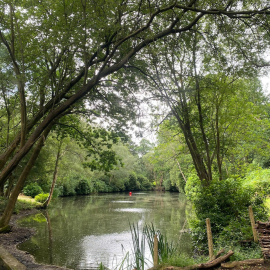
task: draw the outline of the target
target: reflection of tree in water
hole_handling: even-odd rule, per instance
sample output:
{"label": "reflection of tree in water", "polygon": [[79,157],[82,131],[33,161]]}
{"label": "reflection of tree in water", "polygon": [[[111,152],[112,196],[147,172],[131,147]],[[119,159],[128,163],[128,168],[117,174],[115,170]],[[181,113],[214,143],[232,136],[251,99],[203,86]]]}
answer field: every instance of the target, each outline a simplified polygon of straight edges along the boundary
{"label": "reflection of tree in water", "polygon": [[[36,257],[39,262],[61,265],[64,265],[70,268],[76,268],[78,263],[82,260],[87,257],[87,251],[81,241],[83,241],[91,236],[95,239],[101,235],[104,240],[106,235],[110,236],[110,241],[113,240],[113,234],[117,235],[124,232],[128,236],[130,231],[129,223],[137,224],[139,222],[140,226],[153,223],[156,229],[160,230],[162,234],[166,234],[169,241],[179,239],[179,233],[183,226],[185,221],[185,212],[188,206],[184,196],[177,194],[160,193],[138,194],[134,193],[130,198],[127,194],[111,194],[63,198],[54,201],[48,211],[43,213],[47,222],[43,222],[43,229],[39,230],[34,241],[40,246],[34,252],[27,250]],[[188,235],[183,235],[181,239],[185,244],[183,249],[190,250],[186,243],[190,242]]]}
{"label": "reflection of tree in water", "polygon": [[45,216],[47,221],[48,230],[49,234],[48,236],[49,236],[48,240],[49,238],[49,260],[50,264],[53,264],[53,241],[52,232],[50,218],[48,214],[48,213],[47,209],[45,212]]}

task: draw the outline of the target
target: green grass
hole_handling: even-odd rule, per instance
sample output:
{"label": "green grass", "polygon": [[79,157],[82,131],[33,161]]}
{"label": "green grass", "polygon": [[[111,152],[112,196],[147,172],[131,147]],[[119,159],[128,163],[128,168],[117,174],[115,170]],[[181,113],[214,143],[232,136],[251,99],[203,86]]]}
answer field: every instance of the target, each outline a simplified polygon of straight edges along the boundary
{"label": "green grass", "polygon": [[[166,266],[185,267],[198,264],[205,263],[210,260],[207,255],[202,255],[199,256],[195,254],[193,256],[180,252],[177,248],[177,244],[176,246],[168,242],[165,236],[162,235],[159,230],[156,230],[153,225],[144,225],[142,232],[141,233],[138,227],[138,224],[130,224],[130,228],[132,236],[133,244],[133,253],[127,253],[121,264],[113,270],[131,270],[135,268],[139,270],[145,269],[147,261],[145,261],[145,249],[146,241],[148,244],[153,257],[153,239],[155,234],[157,234],[160,241],[159,242],[158,250],[159,256],[159,266]],[[221,246],[216,246],[215,250],[215,254],[224,247],[226,253],[231,250],[235,253],[230,257],[230,261],[240,261],[250,259],[255,259],[262,258],[262,255],[259,244],[251,243],[249,247],[244,247],[239,244],[232,243],[232,242],[228,240],[219,244]],[[100,264],[100,270],[108,269],[104,265]],[[207,249],[205,252],[207,254]]]}
{"label": "green grass", "polygon": [[[148,262],[145,258],[145,248],[146,240],[152,255],[152,259],[154,262],[154,236],[157,235],[158,239],[158,263],[163,264],[168,263],[173,256],[177,253],[177,245],[173,245],[173,243],[169,243],[167,237],[158,230],[154,228],[153,224],[149,225],[145,224],[141,234],[139,230],[138,225],[130,224],[130,228],[132,236],[133,246],[134,263],[133,264],[135,268],[140,270],[144,270],[145,266]],[[185,258],[183,261],[187,261]]]}
{"label": "green grass", "polygon": [[239,245],[226,248],[227,249],[225,250],[230,249],[235,253],[230,257],[230,261],[240,261],[250,259],[257,259],[262,258],[261,248],[260,248],[259,244],[253,243],[252,243],[250,247],[244,247]]}
{"label": "green grass", "polygon": [[[14,213],[17,214],[21,211],[23,210],[27,210],[35,208],[41,205],[40,203],[35,201],[34,199],[32,200],[31,200],[26,197],[21,197],[23,198],[18,198],[18,199],[15,206]],[[7,204],[7,198],[1,197],[0,198],[0,212],[1,214],[4,210]]]}
{"label": "green grass", "polygon": [[158,262],[166,262],[171,256],[177,252],[177,246],[172,243],[173,242],[169,243],[165,234],[164,236],[159,230],[155,230],[153,224],[149,225],[146,224],[143,229],[143,233],[147,236],[146,237],[152,256],[152,257],[154,261],[153,255],[154,251],[154,243],[153,239],[156,234],[158,238]]}
{"label": "green grass", "polygon": [[[261,247],[257,244],[253,243],[250,247],[243,247],[239,245],[230,247],[225,247],[226,252],[228,252],[228,250],[231,250],[235,253],[230,257],[230,261],[240,261],[250,259],[257,259],[262,258],[262,254],[260,248]],[[209,256],[200,256],[196,258],[194,258],[184,254],[174,254],[166,260],[166,265],[170,265],[180,267],[184,267],[198,264],[205,263],[209,260]],[[217,253],[217,249],[215,253]]]}
{"label": "green grass", "polygon": [[[170,265],[180,267],[184,267],[197,264],[198,262],[192,257],[185,254],[174,254],[166,260],[166,265]],[[202,262],[201,260],[200,262]]]}
{"label": "green grass", "polygon": [[145,234],[143,233],[141,234],[139,229],[138,224],[130,224],[130,228],[132,237],[133,248],[134,258],[134,265],[136,269],[144,270],[145,262]]}

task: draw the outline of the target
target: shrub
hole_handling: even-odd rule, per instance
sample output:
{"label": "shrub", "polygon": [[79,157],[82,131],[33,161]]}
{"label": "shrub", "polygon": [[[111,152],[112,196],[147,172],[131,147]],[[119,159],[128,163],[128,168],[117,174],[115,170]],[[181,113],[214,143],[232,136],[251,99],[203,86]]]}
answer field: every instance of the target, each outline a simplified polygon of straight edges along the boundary
{"label": "shrub", "polygon": [[62,194],[59,196],[72,196],[76,194],[76,193],[72,185],[68,182],[68,183],[63,184],[63,186],[58,189],[63,192],[59,193]]}
{"label": "shrub", "polygon": [[92,192],[108,192],[110,191],[110,187],[103,181],[99,179],[95,180],[93,180],[92,183],[93,184],[92,187]]}
{"label": "shrub", "polygon": [[58,188],[54,188],[52,198],[56,198],[60,196],[61,192],[62,191]]}
{"label": "shrub", "polygon": [[24,195],[29,196],[31,196],[33,198],[37,195],[43,193],[43,191],[41,187],[36,183],[32,183],[28,185],[23,189],[23,191]]}
{"label": "shrub", "polygon": [[255,219],[264,219],[266,215],[263,204],[263,197],[258,193],[254,194],[251,189],[242,186],[242,180],[229,178],[221,181],[217,180],[213,180],[209,186],[202,186],[196,177],[193,177],[186,187],[186,192],[189,199],[193,202],[197,218],[198,219],[191,222],[194,244],[200,249],[205,249],[207,245],[206,227],[205,222],[206,218],[210,217],[214,243],[221,242],[236,242],[250,238],[252,234],[250,225],[248,209],[249,205],[253,207]]}
{"label": "shrub", "polygon": [[137,181],[137,177],[135,173],[131,173],[129,176],[129,178],[128,182],[125,183],[126,189],[126,190],[133,191],[140,190],[141,185],[139,181]]}
{"label": "shrub", "polygon": [[178,188],[174,183],[173,186],[170,179],[167,179],[163,181],[163,185],[166,191],[177,192],[181,193]]}
{"label": "shrub", "polygon": [[75,191],[77,195],[85,195],[90,194],[90,187],[87,181],[85,180],[80,180],[76,187],[75,186]]}
{"label": "shrub", "polygon": [[42,193],[37,195],[36,194],[35,199],[36,201],[42,203],[44,203],[47,199],[49,195],[49,193]]}
{"label": "shrub", "polygon": [[245,187],[252,189],[254,193],[258,193],[262,194],[266,196],[270,193],[270,170],[268,169],[257,169],[247,174],[244,180],[243,185]]}
{"label": "shrub", "polygon": [[137,179],[141,186],[141,190],[149,190],[153,187],[152,186],[148,179],[145,177],[141,175],[137,177]]}

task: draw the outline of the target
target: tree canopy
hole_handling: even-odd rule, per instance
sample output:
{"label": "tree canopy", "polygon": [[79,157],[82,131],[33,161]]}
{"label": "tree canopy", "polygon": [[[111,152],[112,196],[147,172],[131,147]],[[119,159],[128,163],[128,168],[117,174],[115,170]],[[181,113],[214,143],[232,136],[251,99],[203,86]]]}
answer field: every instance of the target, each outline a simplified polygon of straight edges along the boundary
{"label": "tree canopy", "polygon": [[[74,113],[86,115],[91,118],[100,116],[120,131],[123,119],[128,121],[137,113],[133,108],[139,103],[137,92],[141,91],[147,94],[153,90],[142,83],[141,74],[147,74],[147,68],[154,64],[151,76],[164,65],[170,72],[173,80],[172,64],[176,58],[187,57],[182,66],[184,70],[194,70],[188,74],[196,79],[186,83],[198,90],[199,75],[199,65],[204,66],[205,74],[216,68],[223,69],[228,76],[232,73],[256,75],[258,67],[268,67],[263,55],[269,46],[269,22],[270,8],[267,1],[205,1],[193,0],[189,1],[149,0],[131,1],[127,0],[77,1],[14,1],[5,0],[0,3],[0,50],[1,110],[3,127],[1,127],[0,184],[1,189],[26,155],[36,146],[36,150],[30,158],[27,168],[10,200],[14,199],[24,184],[26,176],[37,158],[46,138],[53,127],[63,116]],[[5,226],[8,220],[3,217],[0,222],[0,227]],[[209,164],[201,171],[210,170]],[[170,51],[170,58],[166,57],[166,51]],[[204,171],[202,178],[208,179]],[[201,162],[197,161],[198,166],[202,167]],[[205,143],[206,137],[202,134]]]}

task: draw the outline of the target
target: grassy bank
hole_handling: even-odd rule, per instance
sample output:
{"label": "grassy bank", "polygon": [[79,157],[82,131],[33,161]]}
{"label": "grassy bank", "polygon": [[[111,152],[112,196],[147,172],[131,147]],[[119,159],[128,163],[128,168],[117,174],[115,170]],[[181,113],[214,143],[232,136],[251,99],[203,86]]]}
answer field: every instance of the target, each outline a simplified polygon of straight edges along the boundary
{"label": "grassy bank", "polygon": [[[19,195],[18,199],[15,206],[14,213],[14,214],[18,214],[20,211],[24,210],[28,210],[41,206],[41,203],[38,202],[34,199],[29,196],[21,195]],[[7,203],[7,199],[2,197],[0,197],[0,213],[2,213],[3,212],[5,208]]]}

